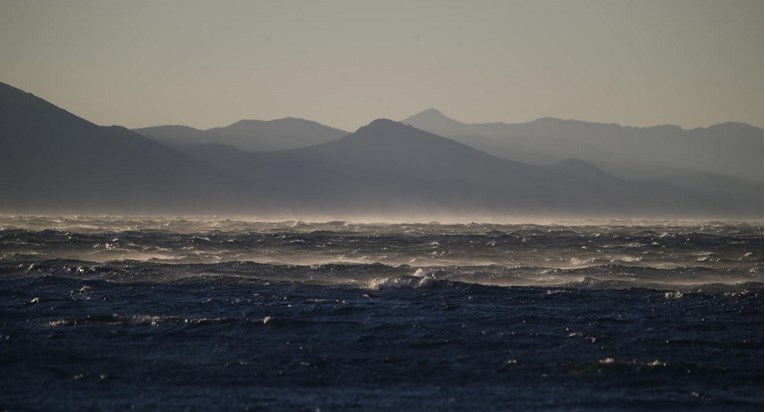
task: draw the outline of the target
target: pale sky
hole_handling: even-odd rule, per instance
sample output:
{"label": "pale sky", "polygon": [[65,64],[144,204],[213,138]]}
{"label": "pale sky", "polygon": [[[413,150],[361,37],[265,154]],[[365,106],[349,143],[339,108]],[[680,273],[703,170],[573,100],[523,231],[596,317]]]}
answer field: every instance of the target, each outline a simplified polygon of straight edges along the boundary
{"label": "pale sky", "polygon": [[689,128],[736,120],[763,127],[763,4],[762,0],[496,1],[103,1],[0,1],[0,80],[35,94],[93,122],[106,125],[117,124],[133,128],[165,124],[183,124],[199,128],[223,126],[241,119],[305,118],[352,131],[374,119],[384,117],[399,120],[432,106],[465,122],[523,122],[546,116],[640,126],[672,123]]}

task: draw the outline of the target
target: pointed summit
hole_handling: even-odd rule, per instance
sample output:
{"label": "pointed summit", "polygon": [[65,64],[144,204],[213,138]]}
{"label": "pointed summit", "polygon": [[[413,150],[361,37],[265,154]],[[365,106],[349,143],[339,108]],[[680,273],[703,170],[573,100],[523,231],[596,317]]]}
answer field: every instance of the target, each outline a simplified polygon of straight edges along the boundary
{"label": "pointed summit", "polygon": [[433,116],[446,117],[442,112],[437,109],[433,108],[429,108],[419,113],[418,115],[429,116]]}
{"label": "pointed summit", "polygon": [[440,135],[446,135],[452,130],[465,128],[466,125],[458,121],[448,117],[438,110],[434,108],[429,108],[402,121],[402,123],[414,126],[419,129],[425,130]]}
{"label": "pointed summit", "polygon": [[351,170],[358,168],[381,171],[388,174],[415,179],[426,179],[430,181],[456,180],[463,181],[468,180],[477,184],[481,181],[490,182],[504,179],[510,171],[514,171],[518,167],[512,162],[503,160],[451,140],[411,126],[388,119],[377,119],[362,127],[352,134],[328,143],[303,149],[298,153],[305,158],[313,158],[332,165],[348,165]]}
{"label": "pointed summit", "polygon": [[429,139],[443,139],[443,138],[421,130],[416,129],[415,127],[384,118],[379,118],[360,128],[355,133],[335,141],[336,142],[346,141],[359,143],[362,142],[370,147],[378,147],[374,150],[381,149],[390,150],[389,146],[394,145],[401,148],[406,147],[412,144],[412,140]]}
{"label": "pointed summit", "polygon": [[438,121],[450,121],[454,122],[454,120],[446,116],[439,110],[434,108],[429,108],[401,121],[407,124],[414,122],[423,121],[437,122]]}

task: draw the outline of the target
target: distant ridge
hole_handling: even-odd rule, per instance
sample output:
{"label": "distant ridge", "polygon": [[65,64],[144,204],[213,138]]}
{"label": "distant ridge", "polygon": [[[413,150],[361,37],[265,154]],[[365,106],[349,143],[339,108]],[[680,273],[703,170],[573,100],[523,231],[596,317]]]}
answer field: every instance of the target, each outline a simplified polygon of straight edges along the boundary
{"label": "distant ridge", "polygon": [[534,166],[499,158],[452,140],[392,120],[378,119],[347,136],[321,145],[288,151],[248,153],[231,148],[203,146],[188,149],[188,153],[249,182],[253,191],[275,200],[287,210],[340,210],[350,213],[361,210],[377,213],[419,213],[457,211],[463,213],[504,213],[585,215],[595,213],[608,216],[623,215],[679,216],[752,213],[751,205],[727,204],[722,200],[659,182],[637,182],[616,178],[594,166],[580,160],[569,160],[552,166]]}
{"label": "distant ridge", "polygon": [[643,165],[647,168],[670,168],[689,173],[711,173],[755,182],[763,180],[763,129],[742,123],[727,122],[704,128],[684,129],[675,125],[663,125],[648,127],[635,127],[575,120],[564,120],[547,117],[524,123],[513,124],[501,123],[485,123],[467,124],[447,117],[435,109],[428,109],[406,119],[402,122],[492,153],[504,158],[534,163],[553,163],[570,158],[578,158],[598,165],[616,174],[622,174],[618,164]]}
{"label": "distant ridge", "polygon": [[170,147],[181,148],[193,145],[216,143],[229,145],[245,151],[262,151],[285,150],[310,146],[327,142],[348,134],[348,132],[322,125],[316,122],[297,118],[288,117],[286,118],[267,121],[259,120],[242,120],[225,127],[221,127],[204,130],[195,129],[185,126],[160,126],[136,129],[134,131]]}
{"label": "distant ridge", "polygon": [[682,130],[686,131],[695,130],[701,130],[725,126],[737,126],[761,130],[761,129],[746,123],[729,121],[711,125],[707,127],[685,128],[672,124],[660,124],[649,126],[639,126],[625,125],[613,122],[599,122],[574,119],[566,119],[547,116],[538,118],[527,122],[511,123],[499,121],[466,123],[447,116],[438,109],[431,107],[402,120],[401,123],[413,125],[416,123],[421,123],[427,120],[443,122],[445,124],[449,124],[465,126],[493,125],[502,126],[511,126],[528,125],[572,124],[616,127],[630,129],[651,129],[660,128]]}

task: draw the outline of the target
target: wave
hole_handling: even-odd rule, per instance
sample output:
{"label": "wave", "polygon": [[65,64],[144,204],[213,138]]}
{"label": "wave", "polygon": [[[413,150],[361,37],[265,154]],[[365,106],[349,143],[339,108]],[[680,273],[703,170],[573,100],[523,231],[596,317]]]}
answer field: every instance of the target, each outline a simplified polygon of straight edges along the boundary
{"label": "wave", "polygon": [[763,282],[763,237],[760,225],[721,222],[688,224],[666,223],[559,225],[466,223],[462,224],[315,222],[289,220],[276,222],[219,218],[153,217],[12,217],[0,215],[0,276],[65,277],[123,282],[167,282],[195,279],[223,279],[279,281],[378,289],[428,288],[443,282],[506,287],[630,288],[639,287],[684,291],[705,285],[740,285]]}
{"label": "wave", "polygon": [[338,285],[373,290],[402,289],[423,289],[460,284],[506,287],[552,287],[602,289],[618,289],[641,288],[675,291],[717,290],[724,291],[758,290],[762,288],[762,278],[756,273],[729,272],[721,273],[704,267],[688,267],[669,269],[661,269],[608,264],[595,267],[568,269],[552,269],[541,267],[468,266],[416,267],[406,265],[362,264],[278,265],[243,261],[212,264],[170,264],[126,260],[103,263],[55,259],[56,260],[15,262],[0,260],[0,277],[49,278],[65,278],[125,283],[142,282],[156,283],[186,281],[268,282],[294,282],[327,286]]}

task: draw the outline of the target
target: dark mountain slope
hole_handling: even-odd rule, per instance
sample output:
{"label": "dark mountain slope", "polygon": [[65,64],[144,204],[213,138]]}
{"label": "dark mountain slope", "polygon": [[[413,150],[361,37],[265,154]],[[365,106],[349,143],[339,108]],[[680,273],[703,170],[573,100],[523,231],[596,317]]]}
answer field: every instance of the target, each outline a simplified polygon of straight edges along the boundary
{"label": "dark mountain slope", "polygon": [[697,215],[741,212],[729,208],[717,199],[658,182],[625,180],[616,178],[585,162],[569,161],[547,167],[533,166],[501,159],[445,138],[389,120],[380,119],[350,135],[325,144],[296,150],[265,153],[245,153],[230,147],[214,150],[209,146],[189,148],[188,153],[249,181],[254,190],[269,199],[278,199],[294,210],[313,207],[347,210],[367,210],[377,212],[395,210],[426,211],[477,211],[491,213],[508,213],[574,215],[602,214],[615,215]]}
{"label": "dark mountain slope", "polygon": [[117,210],[124,211],[173,209],[194,210],[218,206],[235,193],[235,188],[224,174],[209,166],[121,127],[104,127],[95,125],[28,93],[0,83],[0,206],[7,210]]}
{"label": "dark mountain slope", "polygon": [[[249,153],[223,144],[188,145],[182,153],[120,127],[99,127],[38,98],[6,85],[0,87],[0,210],[19,212],[54,212],[99,213],[127,212],[146,213],[254,213],[338,216],[433,216],[443,213],[477,216],[483,214],[555,216],[623,216],[690,217],[761,216],[757,205],[726,202],[715,195],[654,181],[634,181],[617,178],[584,161],[570,160],[548,166],[535,166],[496,157],[443,137],[389,120],[377,120],[352,134],[319,145],[291,150]],[[686,186],[696,187],[698,183],[685,181]]]}

